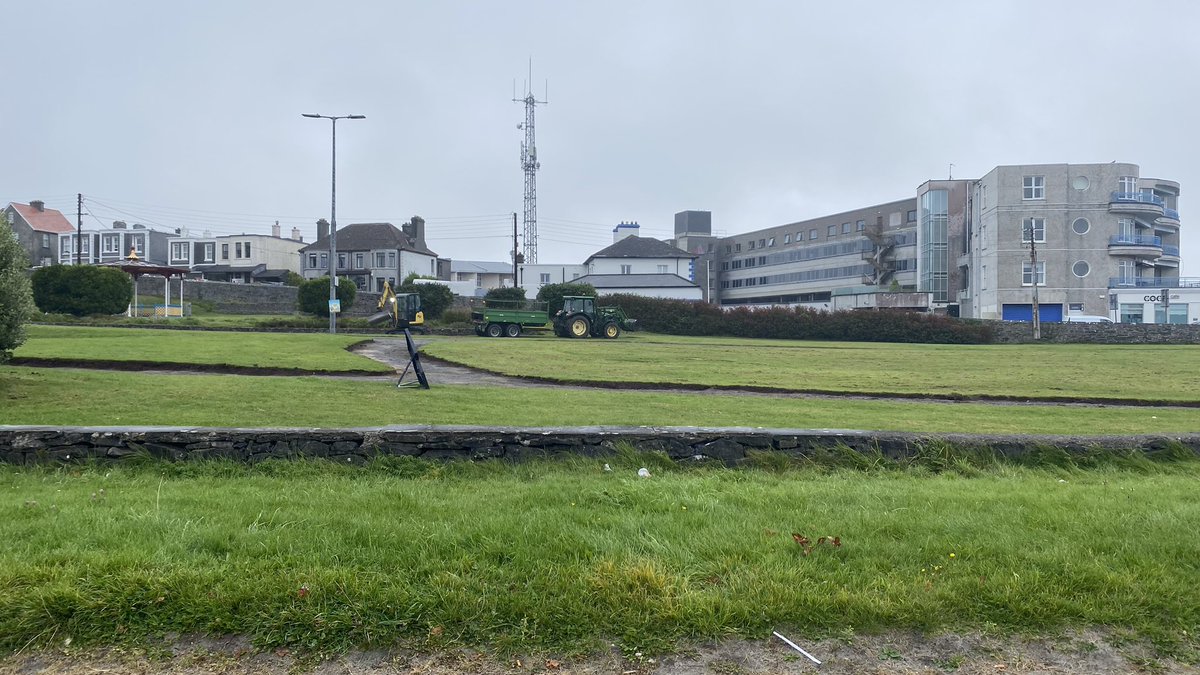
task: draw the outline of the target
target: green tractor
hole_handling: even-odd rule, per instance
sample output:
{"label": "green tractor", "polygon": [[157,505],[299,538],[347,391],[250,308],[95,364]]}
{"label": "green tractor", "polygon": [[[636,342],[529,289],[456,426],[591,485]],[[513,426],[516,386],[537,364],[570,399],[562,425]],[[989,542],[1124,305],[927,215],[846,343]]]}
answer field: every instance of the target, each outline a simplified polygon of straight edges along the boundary
{"label": "green tractor", "polygon": [[557,312],[552,319],[555,334],[560,337],[584,338],[590,336],[612,339],[618,338],[622,330],[636,330],[636,320],[629,318],[619,306],[596,307],[595,298],[590,296],[564,296],[562,309]]}

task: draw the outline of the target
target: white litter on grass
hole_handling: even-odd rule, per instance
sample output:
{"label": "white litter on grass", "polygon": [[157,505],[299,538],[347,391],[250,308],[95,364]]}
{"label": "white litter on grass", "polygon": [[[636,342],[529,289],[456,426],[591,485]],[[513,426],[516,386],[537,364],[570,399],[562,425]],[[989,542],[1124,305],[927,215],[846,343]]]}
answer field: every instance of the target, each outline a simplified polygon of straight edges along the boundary
{"label": "white litter on grass", "polygon": [[652,476],[647,468],[644,467],[639,469],[637,473],[639,477],[646,478]]}
{"label": "white litter on grass", "polygon": [[815,665],[821,665],[821,662],[809,653],[784,636],[777,632],[773,632],[774,635],[812,661]]}
{"label": "white litter on grass", "polygon": [[603,469],[606,472],[611,472],[612,470],[609,464],[605,462]]}

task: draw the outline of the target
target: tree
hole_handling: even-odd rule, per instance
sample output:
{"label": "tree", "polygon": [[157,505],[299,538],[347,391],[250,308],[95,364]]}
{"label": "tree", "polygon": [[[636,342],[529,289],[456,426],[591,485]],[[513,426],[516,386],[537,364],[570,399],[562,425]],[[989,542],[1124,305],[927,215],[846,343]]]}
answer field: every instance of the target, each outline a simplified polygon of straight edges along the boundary
{"label": "tree", "polygon": [[133,293],[131,276],[117,268],[87,265],[76,266],[52,265],[39,268],[31,275],[34,302],[41,311],[49,313],[65,313],[77,316],[118,314],[126,311],[132,301]]}
{"label": "tree", "polygon": [[35,307],[32,298],[30,280],[26,275],[27,259],[8,223],[0,218],[0,363],[5,362],[11,355],[11,351],[25,342],[24,324]]}
{"label": "tree", "polygon": [[548,302],[548,312],[552,316],[563,308],[563,296],[596,296],[596,290],[592,285],[584,283],[561,283],[542,286],[537,295],[537,300]]}
{"label": "tree", "polygon": [[288,270],[282,285],[296,287],[301,285],[305,280],[303,277],[294,271]]}
{"label": "tree", "polygon": [[500,301],[522,303],[517,306],[523,306],[527,299],[524,288],[519,287],[499,287],[488,290],[484,297],[484,301]]}
{"label": "tree", "polygon": [[435,283],[407,283],[396,289],[396,293],[417,293],[421,299],[421,309],[426,319],[430,320],[439,318],[443,312],[453,304],[454,294],[446,285]]}
{"label": "tree", "polygon": [[[319,277],[314,279],[304,281],[298,286],[297,297],[299,311],[324,317],[329,317],[329,277]],[[337,281],[336,296],[340,302],[342,313],[346,312],[353,306],[357,293],[357,287],[349,278],[341,277]]]}

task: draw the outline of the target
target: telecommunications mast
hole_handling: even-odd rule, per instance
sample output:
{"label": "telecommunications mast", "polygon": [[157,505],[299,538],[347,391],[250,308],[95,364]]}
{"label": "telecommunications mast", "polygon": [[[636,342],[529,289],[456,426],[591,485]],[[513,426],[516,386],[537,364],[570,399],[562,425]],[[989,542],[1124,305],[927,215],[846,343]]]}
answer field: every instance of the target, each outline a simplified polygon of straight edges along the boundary
{"label": "telecommunications mast", "polygon": [[532,71],[530,62],[530,79],[526,83],[524,98],[517,98],[515,94],[515,80],[513,101],[525,103],[525,122],[517,127],[525,131],[525,137],[521,147],[521,163],[524,173],[524,212],[523,217],[524,263],[537,263],[537,239],[536,173],[540,166],[537,156],[535,140],[535,107],[539,104],[548,104],[547,100],[537,100],[533,94],[531,81]]}

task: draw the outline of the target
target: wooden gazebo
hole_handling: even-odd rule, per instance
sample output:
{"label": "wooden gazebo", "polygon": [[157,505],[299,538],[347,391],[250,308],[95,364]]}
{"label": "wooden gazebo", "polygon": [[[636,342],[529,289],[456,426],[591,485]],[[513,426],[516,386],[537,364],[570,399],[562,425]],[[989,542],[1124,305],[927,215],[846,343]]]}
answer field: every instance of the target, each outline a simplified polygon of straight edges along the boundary
{"label": "wooden gazebo", "polygon": [[179,299],[180,303],[180,316],[183,316],[183,286],[182,279],[189,269],[154,264],[143,261],[137,256],[136,249],[131,249],[126,259],[117,262],[101,263],[97,266],[108,266],[120,269],[130,275],[133,279],[133,301],[128,315],[137,317],[138,299],[137,279],[142,276],[151,275],[164,277],[164,317],[170,315],[170,278],[177,275],[181,278]]}

